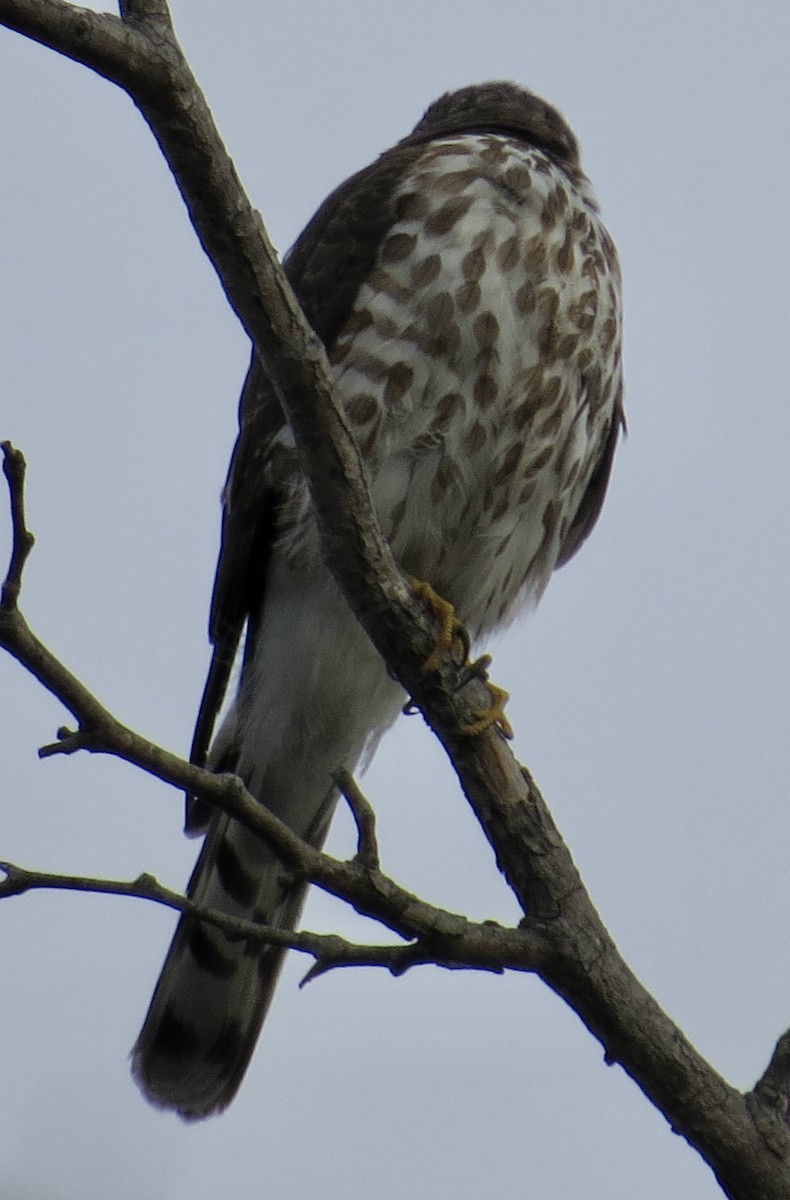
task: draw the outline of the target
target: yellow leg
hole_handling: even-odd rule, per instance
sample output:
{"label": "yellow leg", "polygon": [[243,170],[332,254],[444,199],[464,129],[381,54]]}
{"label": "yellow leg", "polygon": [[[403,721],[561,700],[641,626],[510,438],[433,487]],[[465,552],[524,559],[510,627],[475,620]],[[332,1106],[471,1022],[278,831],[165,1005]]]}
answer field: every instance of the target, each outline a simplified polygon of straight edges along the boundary
{"label": "yellow leg", "polygon": [[439,634],[432,652],[422,667],[423,672],[438,670],[445,652],[458,648],[461,665],[467,661],[470,647],[470,641],[468,633],[456,614],[454,607],[435,592],[431,585],[423,581],[410,578],[410,582],[414,592],[439,624]]}
{"label": "yellow leg", "polygon": [[475,676],[484,682],[492,701],[490,708],[477,712],[475,721],[463,727],[463,732],[473,736],[479,735],[494,725],[506,739],[512,739],[515,733],[504,711],[510,693],[489,681],[487,672],[492,660],[490,655],[486,654],[469,666],[470,677]]}
{"label": "yellow leg", "polygon": [[[415,594],[439,623],[439,633],[433,650],[421,669],[426,672],[438,670],[445,652],[456,650],[459,654],[460,664],[468,668],[468,678],[476,677],[486,684],[492,702],[490,707],[477,713],[474,721],[463,728],[463,732],[476,737],[492,726],[496,727],[505,738],[511,739],[514,735],[512,727],[504,711],[509,696],[508,692],[489,681],[487,671],[491,663],[491,655],[484,655],[474,663],[468,663],[470,644],[468,632],[458,617],[453,606],[437,594],[428,583],[411,578],[410,582]],[[414,712],[414,707],[410,701],[404,709],[405,713]]]}

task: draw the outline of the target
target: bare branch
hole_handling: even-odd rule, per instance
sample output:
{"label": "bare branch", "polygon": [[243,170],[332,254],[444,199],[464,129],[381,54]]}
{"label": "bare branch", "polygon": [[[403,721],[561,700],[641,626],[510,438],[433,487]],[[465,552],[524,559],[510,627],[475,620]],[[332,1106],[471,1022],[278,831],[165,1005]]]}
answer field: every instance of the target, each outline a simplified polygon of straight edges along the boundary
{"label": "bare branch", "polygon": [[117,756],[179,789],[208,800],[264,839],[291,870],[351,904],[361,914],[375,919],[409,941],[423,940],[435,961],[497,970],[507,965],[519,970],[532,970],[545,959],[546,944],[540,931],[510,930],[488,924],[477,925],[456,914],[429,905],[384,876],[369,856],[376,839],[369,804],[356,794],[350,803],[360,815],[360,843],[363,853],[349,863],[341,862],[305,843],[267,809],[256,802],[236,775],[217,775],[187,763],[123,725],[72,675],[32,632],[17,607],[0,611],[0,644],[68,708],[79,724],[76,731],[60,727],[57,742],[41,750],[43,756],[80,750]]}
{"label": "bare branch", "polygon": [[[204,99],[170,27],[158,20],[149,25],[148,16],[162,13],[159,4],[127,4],[127,20],[135,22],[134,30],[113,18],[92,30],[87,55],[85,36],[71,6],[52,2],[51,22],[47,17],[50,5],[37,0],[0,0],[0,21],[86,63],[128,91],[148,123],[172,171],[201,244],[214,265],[229,301],[254,343],[291,424],[312,492],[327,560],[351,606],[386,661],[435,727],[442,726],[456,742],[477,713],[491,702],[482,681],[471,679],[445,654],[440,670],[426,673],[421,669],[435,646],[434,624],[401,576],[375,517],[365,471],[344,413],[336,402],[334,384],[323,347],[305,320],[279,264],[261,218],[245,194]],[[124,36],[138,39],[128,54],[122,49]],[[501,740],[495,731],[481,734],[479,740]]]}
{"label": "bare branch", "polygon": [[375,812],[350,773],[345,768],[339,768],[334,777],[337,785],[348,804],[357,827],[358,841],[356,860],[366,867],[379,868],[380,862],[376,830]]}
{"label": "bare branch", "polygon": [[[451,969],[475,969],[500,973],[507,968],[522,971],[531,971],[528,948],[534,940],[490,923],[477,925],[444,910],[434,909],[432,926],[424,936],[401,934],[407,945],[373,945],[353,943],[337,935],[293,931],[251,922],[195,903],[187,897],[164,886],[150,874],[144,873],[131,882],[26,869],[13,863],[0,861],[0,870],[6,877],[0,880],[0,901],[32,890],[59,890],[123,896],[151,901],[214,926],[233,937],[286,947],[312,955],[317,960],[309,975],[310,979],[340,966],[380,966],[397,975],[415,965],[430,964]],[[508,944],[516,951],[512,962],[501,961],[501,949]],[[410,896],[388,880],[393,895]],[[499,943],[494,955],[485,941]]]}
{"label": "bare branch", "polygon": [[8,570],[0,595],[0,609],[12,609],[16,608],[21,586],[24,566],[36,540],[26,526],[24,495],[24,486],[26,463],[23,454],[12,446],[10,442],[6,441],[0,444],[3,454],[3,472],[8,483],[12,526],[12,547]]}
{"label": "bare branch", "polygon": [[40,747],[38,753],[39,758],[43,759],[60,755],[68,756],[80,750],[90,749],[89,740],[78,730],[71,730],[65,726],[60,726],[57,731],[55,742]]}
{"label": "bare branch", "polygon": [[0,862],[0,871],[7,877],[0,880],[0,900],[35,890],[60,890],[122,896],[146,900],[199,919],[233,937],[263,944],[282,946],[314,956],[316,963],[302,982],[339,967],[358,966],[384,967],[396,976],[417,964],[444,965],[441,961],[421,948],[417,942],[404,945],[370,945],[353,943],[335,934],[320,934],[307,931],[297,932],[251,922],[194,903],[187,897],[164,886],[152,875],[144,873],[131,882],[30,870],[8,862]]}
{"label": "bare branch", "polygon": [[154,76],[158,69],[152,58],[150,41],[111,13],[100,13],[59,0],[0,0],[0,24],[93,69],[107,79],[124,87],[133,80],[141,81],[144,75]]}
{"label": "bare branch", "polygon": [[[326,951],[316,957],[316,961],[299,983],[300,989],[322,975],[339,968],[354,966],[384,966],[394,976],[403,975],[414,966],[431,965],[448,969],[468,969],[468,965],[464,965],[438,960],[425,950],[420,942],[394,947],[380,946],[371,948],[352,944],[342,945],[343,939],[335,950],[329,945],[330,938],[326,937]],[[478,968],[501,973],[498,967]]]}

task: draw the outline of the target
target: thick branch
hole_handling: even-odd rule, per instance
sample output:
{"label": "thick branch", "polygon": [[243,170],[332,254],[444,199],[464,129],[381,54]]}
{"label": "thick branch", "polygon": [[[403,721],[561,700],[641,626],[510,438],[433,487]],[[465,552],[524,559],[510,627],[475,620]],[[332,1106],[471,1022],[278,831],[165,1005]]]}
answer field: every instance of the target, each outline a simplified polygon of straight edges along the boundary
{"label": "thick branch", "polygon": [[147,79],[150,83],[157,73],[157,64],[152,60],[150,40],[112,14],[100,13],[59,0],[0,0],[0,23],[92,69],[107,79],[124,87],[142,84]]}
{"label": "thick branch", "polygon": [[[262,221],[245,194],[204,99],[174,37],[161,20],[161,4],[125,4],[123,13],[133,29],[114,18],[88,14],[85,27],[70,5],[39,0],[0,0],[0,21],[88,65],[126,89],[145,117],[169,164],[203,248],[213,264],[230,303],[254,343],[291,424],[313,492],[327,560],[364,627],[409,694],[432,712],[431,720],[458,729],[471,723],[473,714],[486,706],[488,695],[480,681],[473,681],[457,696],[465,677],[449,659],[438,673],[425,674],[419,669],[434,648],[433,624],[402,579],[376,521],[364,470],[346,419],[335,400],[333,381],[322,345],[305,320],[280,267]],[[157,11],[150,19],[145,12],[151,6]],[[134,42],[126,53],[126,38]]]}

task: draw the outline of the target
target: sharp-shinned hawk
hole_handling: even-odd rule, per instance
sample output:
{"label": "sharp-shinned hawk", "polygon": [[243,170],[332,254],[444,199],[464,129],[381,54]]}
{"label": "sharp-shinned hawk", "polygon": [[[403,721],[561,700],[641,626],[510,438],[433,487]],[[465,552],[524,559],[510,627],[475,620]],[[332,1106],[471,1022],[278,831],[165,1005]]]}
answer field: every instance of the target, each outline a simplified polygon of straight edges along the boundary
{"label": "sharp-shinned hawk", "polygon": [[[516,84],[496,82],[450,92],[434,103],[410,135],[339,187],[323,204],[286,258],[285,271],[309,321],[326,346],[340,397],[363,454],[380,523],[402,570],[448,600],[475,640],[504,624],[524,605],[538,601],[553,571],[577,551],[599,516],[622,421],[620,274],[615,250],[580,164],[576,138],[558,111]],[[343,598],[322,558],[317,528],[294,443],[263,366],[253,357],[241,400],[240,427],[224,497],[222,543],[209,622],[214,655],[195,734],[193,761],[240,775],[253,795],[316,847],[324,841],[337,798],[331,777],[338,767],[354,768],[398,715],[405,698]],[[151,1101],[195,1119],[223,1109],[234,1096],[251,1056],[284,953],[231,940],[216,928],[181,918],[133,1056],[134,1075]],[[196,803],[187,827],[207,834],[188,892],[200,905],[288,929],[297,921],[305,894],[263,842],[221,813]],[[212,731],[244,625],[246,633],[238,696],[212,742]]]}

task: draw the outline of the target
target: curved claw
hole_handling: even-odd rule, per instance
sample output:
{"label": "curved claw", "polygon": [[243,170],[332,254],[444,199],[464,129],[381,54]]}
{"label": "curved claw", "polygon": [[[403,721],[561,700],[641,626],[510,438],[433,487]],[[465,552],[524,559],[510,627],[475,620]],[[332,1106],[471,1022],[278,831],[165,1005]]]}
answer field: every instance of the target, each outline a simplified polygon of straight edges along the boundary
{"label": "curved claw", "polygon": [[[476,713],[474,721],[463,727],[462,731],[471,736],[477,736],[494,725],[504,738],[513,739],[514,732],[504,710],[509,697],[508,691],[490,682],[487,673],[492,661],[490,654],[485,654],[473,662],[468,661],[471,644],[469,634],[457,615],[453,606],[436,593],[428,582],[410,578],[410,583],[415,594],[439,624],[439,631],[433,651],[422,665],[423,672],[439,670],[445,652],[457,650],[463,671],[462,687],[473,679],[479,679],[485,684],[491,698],[491,706]],[[410,715],[419,709],[410,698],[402,710],[405,715]]]}
{"label": "curved claw", "polygon": [[428,611],[439,623],[439,633],[433,650],[422,666],[423,672],[438,670],[445,652],[457,650],[460,663],[466,663],[471,645],[468,632],[458,617],[452,604],[440,597],[427,582],[411,578],[410,582],[415,594],[422,602]]}
{"label": "curved claw", "polygon": [[509,740],[514,737],[514,732],[504,710],[510,695],[507,691],[486,679],[485,683],[491,697],[492,703],[489,708],[478,712],[475,721],[463,727],[462,731],[471,736],[476,736],[484,732],[494,725],[504,737]]}

